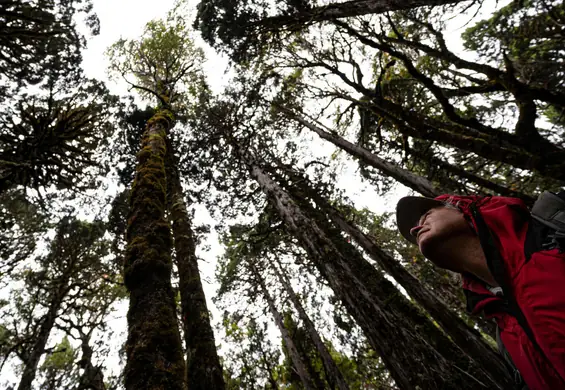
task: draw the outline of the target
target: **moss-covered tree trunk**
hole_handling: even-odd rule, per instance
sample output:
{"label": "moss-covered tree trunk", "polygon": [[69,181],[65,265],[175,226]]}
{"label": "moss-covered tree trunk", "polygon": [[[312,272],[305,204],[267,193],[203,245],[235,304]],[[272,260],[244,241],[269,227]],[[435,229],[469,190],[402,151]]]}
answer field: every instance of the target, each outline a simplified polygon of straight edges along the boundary
{"label": "moss-covered tree trunk", "polygon": [[124,282],[130,296],[128,316],[128,338],[126,344],[127,361],[124,373],[126,390],[157,389],[186,389],[186,373],[171,281],[172,262],[171,257],[171,237],[170,226],[165,217],[167,183],[165,168],[166,146],[166,137],[173,124],[173,114],[165,109],[161,109],[148,121],[141,143],[141,149],[137,156],[136,174],[132,187],[130,201],[130,212],[126,237],[127,245],[124,269]]}
{"label": "moss-covered tree trunk", "polygon": [[412,304],[350,244],[344,240],[339,230],[327,231],[327,222],[314,220],[298,206],[286,192],[262,169],[260,164],[250,154],[239,149],[239,155],[246,164],[251,174],[278,212],[289,230],[299,241],[313,263],[363,331],[373,349],[379,354],[397,385],[403,389],[413,389],[417,386],[423,389],[451,388],[464,389],[493,388],[497,387],[469,357],[465,354]]}
{"label": "moss-covered tree trunk", "polygon": [[285,326],[283,316],[277,309],[274,301],[268,290],[262,277],[259,272],[253,264],[249,264],[251,272],[259,287],[261,293],[267,302],[268,306],[276,325],[281,333],[282,339],[295,369],[300,378],[305,390],[315,390],[316,388],[304,361],[303,361],[299,352],[288,330]]}
{"label": "moss-covered tree trunk", "polygon": [[276,261],[273,267],[274,271],[290,298],[302,321],[307,332],[315,346],[321,358],[328,382],[332,388],[337,388],[341,390],[349,390],[349,387],[341,372],[332,358],[330,353],[316,329],[314,324],[306,312],[283,270]]}
{"label": "moss-covered tree trunk", "polygon": [[176,254],[175,259],[179,277],[179,285],[185,344],[187,352],[186,360],[187,366],[187,381],[189,390],[223,390],[225,387],[222,368],[218,356],[212,327],[200,276],[196,254],[196,244],[184,198],[176,161],[170,140],[168,141],[167,160],[167,172],[169,179],[169,196],[168,201]]}

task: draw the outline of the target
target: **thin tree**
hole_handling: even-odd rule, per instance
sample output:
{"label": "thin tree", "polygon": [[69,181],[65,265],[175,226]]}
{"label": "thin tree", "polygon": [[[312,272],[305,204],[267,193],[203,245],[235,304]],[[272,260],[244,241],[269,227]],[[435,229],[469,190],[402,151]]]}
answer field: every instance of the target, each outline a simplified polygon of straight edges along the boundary
{"label": "thin tree", "polygon": [[327,379],[332,388],[336,387],[341,390],[347,390],[349,387],[327,348],[316,329],[314,324],[307,314],[298,297],[294,291],[287,276],[277,257],[273,264],[273,269],[278,280],[280,281],[299,315],[299,317],[303,323],[319,354],[322,360]]}
{"label": "thin tree", "polygon": [[[37,259],[40,268],[36,270],[26,270],[22,276],[26,284],[26,290],[30,297],[29,302],[18,298],[16,307],[22,322],[26,327],[22,330],[13,329],[12,346],[5,359],[13,352],[23,361],[23,370],[18,390],[30,390],[36,375],[38,364],[46,349],[49,337],[61,312],[71,310],[73,304],[89,289],[93,289],[100,281],[100,275],[109,272],[101,259],[108,254],[108,244],[102,238],[105,232],[103,226],[100,222],[89,224],[69,218],[64,218],[58,225],[56,235],[50,245],[48,254]],[[37,311],[43,311],[40,317],[36,319]]]}
{"label": "thin tree", "polygon": [[305,390],[315,390],[314,382],[291,336],[289,331],[285,326],[283,317],[277,308],[275,302],[268,289],[262,276],[253,262],[252,264],[253,259],[247,259],[247,263],[250,271],[258,286],[259,291],[267,303],[268,307],[279,330],[292,362],[300,378]]}

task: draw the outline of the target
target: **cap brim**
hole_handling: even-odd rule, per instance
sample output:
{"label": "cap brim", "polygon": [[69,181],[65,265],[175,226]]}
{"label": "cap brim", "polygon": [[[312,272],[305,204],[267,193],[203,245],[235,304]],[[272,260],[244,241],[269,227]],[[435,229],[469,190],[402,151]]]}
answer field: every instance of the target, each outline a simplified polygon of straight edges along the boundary
{"label": "cap brim", "polygon": [[402,236],[412,243],[417,245],[416,237],[410,235],[410,230],[417,225],[418,221],[422,215],[432,208],[444,206],[443,202],[431,198],[421,197],[410,196],[401,198],[397,204],[396,213],[397,226]]}

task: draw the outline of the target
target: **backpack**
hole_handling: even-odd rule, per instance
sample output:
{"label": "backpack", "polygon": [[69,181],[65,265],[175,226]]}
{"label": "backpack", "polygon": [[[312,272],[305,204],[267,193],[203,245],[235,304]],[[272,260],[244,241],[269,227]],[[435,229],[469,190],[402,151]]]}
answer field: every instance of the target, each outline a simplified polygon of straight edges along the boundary
{"label": "backpack", "polygon": [[[535,251],[558,249],[559,253],[565,252],[565,191],[555,194],[545,190],[538,198],[531,210],[531,218],[530,223],[524,244],[524,252],[528,259]],[[522,311],[514,299],[505,278],[504,263],[499,253],[491,233],[477,208],[472,206],[471,210],[477,224],[478,235],[486,257],[488,266],[495,279],[502,289],[502,295],[506,302],[509,313],[515,317],[535,347],[543,354]],[[511,357],[501,340],[500,330],[497,324],[496,339],[498,349],[506,364],[508,369],[515,381],[517,389],[528,389],[522,378]]]}

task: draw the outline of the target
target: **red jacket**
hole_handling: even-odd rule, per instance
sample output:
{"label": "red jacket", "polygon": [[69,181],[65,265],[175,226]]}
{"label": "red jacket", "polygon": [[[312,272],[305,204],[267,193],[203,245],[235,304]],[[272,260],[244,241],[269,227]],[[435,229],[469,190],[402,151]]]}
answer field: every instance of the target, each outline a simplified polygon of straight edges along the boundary
{"label": "red jacket", "polygon": [[458,205],[478,233],[477,223],[470,209],[471,204],[475,203],[486,224],[491,232],[504,264],[507,280],[516,302],[524,315],[538,346],[533,343],[515,317],[505,312],[502,297],[497,296],[487,289],[485,284],[472,276],[463,275],[463,287],[466,293],[468,308],[474,314],[484,311],[488,318],[495,318],[501,332],[501,339],[523,379],[531,390],[565,389],[565,253],[560,253],[558,248],[547,250],[537,247],[535,252],[526,254],[532,247],[530,239],[525,246],[528,229],[531,224],[529,211],[523,202],[517,198],[497,197],[462,197],[445,195],[437,198]]}

